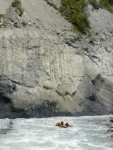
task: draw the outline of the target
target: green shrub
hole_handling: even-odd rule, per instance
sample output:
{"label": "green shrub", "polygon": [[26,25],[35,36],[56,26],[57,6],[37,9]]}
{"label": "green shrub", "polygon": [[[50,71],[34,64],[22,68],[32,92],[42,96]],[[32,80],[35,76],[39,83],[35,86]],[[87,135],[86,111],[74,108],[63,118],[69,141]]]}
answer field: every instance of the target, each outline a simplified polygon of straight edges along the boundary
{"label": "green shrub", "polygon": [[19,16],[22,16],[24,11],[21,6],[21,2],[19,0],[16,0],[12,3],[12,7],[18,8],[17,9],[19,12],[20,13]]}
{"label": "green shrub", "polygon": [[12,3],[12,7],[18,7],[19,4],[20,6],[20,1],[16,0]]}
{"label": "green shrub", "polygon": [[90,25],[87,17],[84,12],[84,8],[86,4],[85,1],[86,0],[61,0],[62,5],[61,5],[60,9],[59,9],[62,14],[63,15],[64,15],[67,20],[73,24],[74,28],[75,29],[79,29],[77,30],[84,34],[86,34],[90,27]]}
{"label": "green shrub", "polygon": [[113,0],[98,0],[100,1],[96,0],[88,0],[89,3],[96,9],[102,8],[106,9],[110,12],[113,13]]}
{"label": "green shrub", "polygon": [[90,4],[94,7],[92,8],[99,9],[99,7],[100,7],[98,2],[96,1],[98,0],[90,0],[88,1],[89,3]]}
{"label": "green shrub", "polygon": [[106,9],[110,12],[113,13],[113,1],[111,0],[100,0],[99,3],[101,7]]}
{"label": "green shrub", "polygon": [[94,9],[97,9],[102,8],[106,9],[110,12],[113,13],[113,0],[88,0],[86,4],[86,0],[61,0],[62,5],[61,6],[59,10],[66,19],[73,24],[74,30],[74,31],[78,31],[84,34],[88,33],[90,28],[90,24],[87,16],[85,13],[84,8],[86,5],[88,3],[92,5]]}
{"label": "green shrub", "polygon": [[111,5],[113,6],[113,0],[108,0]]}

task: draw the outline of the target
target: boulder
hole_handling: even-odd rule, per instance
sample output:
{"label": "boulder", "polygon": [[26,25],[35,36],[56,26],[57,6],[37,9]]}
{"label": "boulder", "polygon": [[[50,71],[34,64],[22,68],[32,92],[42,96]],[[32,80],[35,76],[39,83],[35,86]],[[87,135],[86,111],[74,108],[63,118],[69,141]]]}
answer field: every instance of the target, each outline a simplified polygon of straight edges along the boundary
{"label": "boulder", "polygon": [[0,119],[0,133],[5,134],[10,130],[12,129],[12,121],[9,119]]}

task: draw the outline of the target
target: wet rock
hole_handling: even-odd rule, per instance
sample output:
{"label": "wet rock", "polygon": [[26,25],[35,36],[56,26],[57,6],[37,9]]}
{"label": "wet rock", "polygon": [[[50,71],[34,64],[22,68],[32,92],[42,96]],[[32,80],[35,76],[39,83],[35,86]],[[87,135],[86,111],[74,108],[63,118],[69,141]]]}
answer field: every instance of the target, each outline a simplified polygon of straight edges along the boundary
{"label": "wet rock", "polygon": [[113,117],[112,117],[107,121],[102,124],[105,125],[109,127],[110,128],[106,131],[110,134],[110,137],[113,137],[113,133],[112,135],[113,131],[113,122],[112,121]]}
{"label": "wet rock", "polygon": [[111,135],[110,135],[113,139],[113,134]]}
{"label": "wet rock", "polygon": [[110,118],[109,122],[110,121],[112,124],[113,122],[113,118]]}
{"label": "wet rock", "polygon": [[107,131],[109,132],[113,132],[113,128],[112,128]]}
{"label": "wet rock", "polygon": [[5,134],[10,130],[12,129],[12,121],[9,119],[0,119],[0,133]]}

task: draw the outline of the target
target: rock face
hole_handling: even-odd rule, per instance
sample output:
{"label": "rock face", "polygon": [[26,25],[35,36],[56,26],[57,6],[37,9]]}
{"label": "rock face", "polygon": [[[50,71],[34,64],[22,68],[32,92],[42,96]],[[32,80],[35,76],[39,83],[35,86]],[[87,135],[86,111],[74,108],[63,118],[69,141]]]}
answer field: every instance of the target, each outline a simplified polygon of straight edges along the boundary
{"label": "rock face", "polygon": [[[92,37],[84,36],[78,36],[71,32],[72,26],[61,16],[57,10],[50,6],[43,0],[27,0],[21,1],[21,8],[24,12],[21,17],[20,10],[15,7],[12,7],[12,1],[7,0],[5,7],[0,16],[1,23],[0,24],[0,117],[3,118],[7,117],[11,118],[22,117],[37,117],[61,115],[83,115],[106,114],[113,113],[113,75],[113,42],[112,29],[107,29],[103,32],[99,30],[97,31],[100,33],[92,35]],[[2,10],[3,0],[1,0],[0,11]],[[90,17],[91,19],[91,12],[88,10]]]}
{"label": "rock face", "polygon": [[89,16],[89,18],[91,25],[92,29],[96,32],[102,31],[100,32],[104,31],[106,32],[109,28],[109,30],[113,29],[113,14],[112,14],[106,10],[104,9],[94,10],[92,6],[90,5],[88,5],[86,9],[87,12]]}
{"label": "rock face", "polygon": [[45,0],[48,4],[56,8],[59,8],[61,5],[61,0]]}

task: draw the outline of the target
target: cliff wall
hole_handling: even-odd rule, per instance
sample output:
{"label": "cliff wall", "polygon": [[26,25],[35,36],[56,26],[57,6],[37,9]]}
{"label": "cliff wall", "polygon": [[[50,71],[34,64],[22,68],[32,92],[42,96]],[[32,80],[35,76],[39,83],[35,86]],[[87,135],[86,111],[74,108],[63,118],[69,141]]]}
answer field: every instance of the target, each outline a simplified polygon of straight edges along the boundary
{"label": "cliff wall", "polygon": [[[61,115],[83,115],[106,114],[113,113],[113,49],[113,32],[112,28],[113,22],[113,16],[107,11],[102,9],[96,10],[92,10],[89,4],[87,8],[87,12],[92,28],[92,36],[78,35],[72,32],[72,25],[62,17],[60,13],[51,6],[47,4],[47,2],[43,0],[23,0],[17,6],[13,5],[13,0],[4,1],[2,0],[0,7],[0,80],[0,118],[9,117],[9,118],[24,117],[37,117]],[[103,19],[103,10],[106,19]]]}

